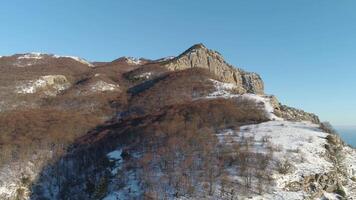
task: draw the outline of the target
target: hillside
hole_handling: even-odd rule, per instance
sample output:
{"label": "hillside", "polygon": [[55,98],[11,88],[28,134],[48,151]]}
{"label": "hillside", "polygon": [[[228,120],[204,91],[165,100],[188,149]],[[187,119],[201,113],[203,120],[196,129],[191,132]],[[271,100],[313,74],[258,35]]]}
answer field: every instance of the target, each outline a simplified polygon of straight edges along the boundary
{"label": "hillside", "polygon": [[102,199],[106,200],[127,199],[306,199],[356,199],[356,150],[346,145],[328,123],[321,123],[317,115],[281,104],[274,95],[265,94],[262,78],[257,74],[233,66],[226,62],[221,54],[198,43],[177,56],[154,60],[122,57],[110,62],[89,62],[79,57],[37,53],[18,54],[0,57],[0,199],[8,200],[69,199]]}

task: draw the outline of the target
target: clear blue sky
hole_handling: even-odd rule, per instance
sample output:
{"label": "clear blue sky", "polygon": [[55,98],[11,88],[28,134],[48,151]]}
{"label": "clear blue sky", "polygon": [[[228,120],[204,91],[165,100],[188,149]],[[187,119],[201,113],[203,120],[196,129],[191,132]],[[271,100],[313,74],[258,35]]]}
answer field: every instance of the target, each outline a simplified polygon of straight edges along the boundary
{"label": "clear blue sky", "polygon": [[227,1],[199,0],[129,0],[125,1],[115,0],[52,0],[44,1],[13,0],[1,2],[0,11],[0,55],[7,55],[20,52],[45,52],[69,55],[76,55],[94,61],[108,61],[124,55],[152,58],[152,59],[170,55],[176,55],[195,43],[203,42],[207,47],[220,51],[230,63],[261,74],[266,84],[266,92],[277,95],[283,103],[317,113],[324,120],[330,121],[335,125],[356,125],[356,1],[352,0],[337,1],[333,0],[235,0]]}

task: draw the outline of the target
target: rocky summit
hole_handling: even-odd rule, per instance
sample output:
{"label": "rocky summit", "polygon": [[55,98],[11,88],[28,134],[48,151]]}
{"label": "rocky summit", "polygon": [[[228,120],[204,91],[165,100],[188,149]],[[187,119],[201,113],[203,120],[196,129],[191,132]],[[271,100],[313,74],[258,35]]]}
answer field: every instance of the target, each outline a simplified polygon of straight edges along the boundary
{"label": "rocky summit", "polygon": [[168,61],[163,65],[170,70],[182,70],[192,68],[200,68],[207,69],[211,72],[219,77],[223,82],[233,83],[237,86],[240,93],[249,93],[264,94],[264,84],[262,80],[258,74],[243,71],[242,69],[236,68],[229,64],[225,61],[221,54],[216,51],[210,50],[206,48],[203,44],[196,44],[177,57]]}
{"label": "rocky summit", "polygon": [[259,75],[233,66],[227,63],[221,54],[197,43],[178,56],[153,60],[141,58],[123,57],[107,62],[92,62],[73,56],[62,56],[44,53],[24,53],[0,57],[0,200],[75,200],[88,199],[92,200],[169,199],[252,199],[256,200],[275,199],[297,200],[302,199],[356,199],[356,150],[346,145],[329,123],[321,122],[317,115],[284,105],[273,95],[265,93],[263,81]]}

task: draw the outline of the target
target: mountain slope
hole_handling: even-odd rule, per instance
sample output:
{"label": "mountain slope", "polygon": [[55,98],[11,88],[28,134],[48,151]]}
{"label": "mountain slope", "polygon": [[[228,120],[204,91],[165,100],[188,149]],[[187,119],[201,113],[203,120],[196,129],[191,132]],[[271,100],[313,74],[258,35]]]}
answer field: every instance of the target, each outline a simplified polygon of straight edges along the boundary
{"label": "mountain slope", "polygon": [[75,57],[63,57],[47,54],[19,54],[0,58],[1,97],[0,104],[0,199],[9,199],[189,199],[334,199],[339,198],[354,199],[356,194],[356,150],[345,145],[329,125],[320,122],[318,116],[281,104],[275,96],[264,94],[264,85],[259,75],[236,68],[226,62],[220,54],[198,43],[178,56],[154,60],[122,57],[111,62],[90,63]]}

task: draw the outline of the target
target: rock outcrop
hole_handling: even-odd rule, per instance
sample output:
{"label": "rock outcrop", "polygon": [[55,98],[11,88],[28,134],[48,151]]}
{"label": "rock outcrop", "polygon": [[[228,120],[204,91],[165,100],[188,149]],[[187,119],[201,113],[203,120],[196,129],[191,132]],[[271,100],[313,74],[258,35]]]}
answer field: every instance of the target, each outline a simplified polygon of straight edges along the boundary
{"label": "rock outcrop", "polygon": [[293,121],[309,121],[319,125],[320,122],[319,117],[316,115],[315,114],[306,112],[302,110],[287,106],[280,103],[276,97],[272,95],[273,96],[269,96],[272,107],[273,105],[274,111],[274,112],[277,116],[282,118],[286,120]]}
{"label": "rock outcrop", "polygon": [[218,52],[211,50],[207,49],[204,45],[200,44],[196,44],[177,57],[168,61],[163,63],[163,66],[173,71],[178,70],[182,70],[195,67],[207,69],[218,77],[221,81],[230,83],[234,83],[238,88],[239,93],[247,93],[264,94],[264,85],[262,80],[258,74],[244,71],[242,69],[236,68],[226,62],[222,56]]}
{"label": "rock outcrop", "polygon": [[16,91],[17,93],[24,94],[31,94],[36,93],[40,91],[43,91],[45,95],[52,96],[54,96],[60,92],[70,87],[70,83],[64,75],[48,75],[44,76],[41,76],[39,79],[26,81],[23,83],[17,86]]}

